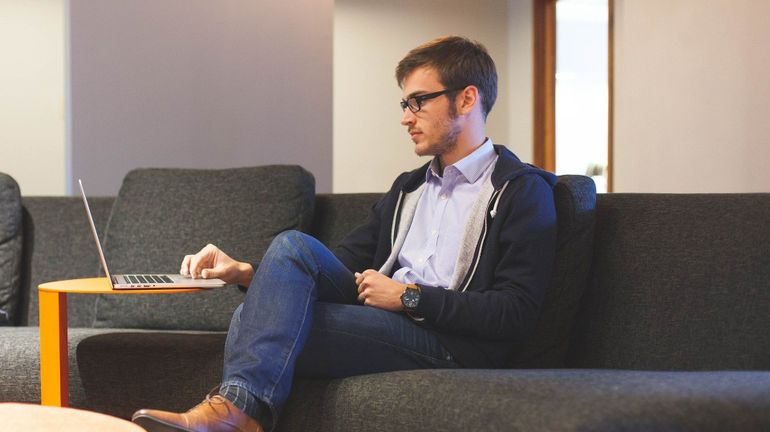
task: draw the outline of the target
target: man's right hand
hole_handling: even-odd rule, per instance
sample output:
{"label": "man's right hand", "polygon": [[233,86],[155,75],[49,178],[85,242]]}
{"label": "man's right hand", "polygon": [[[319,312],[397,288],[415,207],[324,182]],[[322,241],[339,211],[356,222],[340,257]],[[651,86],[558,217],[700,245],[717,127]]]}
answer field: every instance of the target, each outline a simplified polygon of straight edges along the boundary
{"label": "man's right hand", "polygon": [[215,278],[219,278],[229,284],[236,284],[244,286],[249,286],[254,275],[254,270],[251,264],[237,261],[233,259],[214,245],[209,244],[194,255],[186,255],[181,263],[180,274],[184,276],[189,276],[195,279],[200,278],[206,279]]}

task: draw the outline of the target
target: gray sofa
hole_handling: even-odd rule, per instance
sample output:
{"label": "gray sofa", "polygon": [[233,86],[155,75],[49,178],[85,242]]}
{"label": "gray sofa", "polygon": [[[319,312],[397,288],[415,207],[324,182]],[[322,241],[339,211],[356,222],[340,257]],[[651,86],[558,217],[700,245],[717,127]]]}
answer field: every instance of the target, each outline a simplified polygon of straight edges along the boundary
{"label": "gray sofa", "polygon": [[[539,325],[528,343],[520,347],[508,370],[422,370],[368,375],[333,380],[299,378],[277,428],[284,431],[449,430],[532,431],[653,430],[770,430],[770,223],[770,194],[595,194],[592,181],[582,176],[561,176],[555,190],[559,228],[556,266]],[[363,219],[381,194],[315,194],[312,176],[300,167],[274,166],[221,171],[165,169],[136,170],[127,176],[117,197],[91,198],[90,203],[114,272],[155,270],[176,272],[181,256],[211,241],[241,259],[257,263],[273,235],[287,229],[304,230],[332,246]],[[143,406],[181,411],[198,402],[219,381],[226,328],[232,312],[244,295],[235,287],[195,294],[136,296],[69,295],[70,404],[123,417]],[[100,270],[79,197],[21,197],[13,178],[0,174],[0,401],[39,402],[39,385],[37,285],[46,281],[94,276]]]}

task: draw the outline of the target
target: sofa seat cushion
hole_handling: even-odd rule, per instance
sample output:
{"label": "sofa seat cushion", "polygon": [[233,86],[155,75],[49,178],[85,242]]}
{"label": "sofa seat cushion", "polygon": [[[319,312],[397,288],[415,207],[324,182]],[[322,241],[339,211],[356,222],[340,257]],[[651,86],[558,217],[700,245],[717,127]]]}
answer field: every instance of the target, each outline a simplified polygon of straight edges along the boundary
{"label": "sofa seat cushion", "polygon": [[[278,426],[280,431],[451,430],[507,431],[676,430],[720,431],[725,430],[758,431],[770,429],[770,371],[662,372],[607,370],[533,370],[418,370],[366,375],[332,380],[297,379]],[[196,403],[221,380],[223,347],[226,334],[219,332],[173,332],[77,328],[69,331],[70,393],[73,406],[127,418],[138,408],[147,407],[183,411]],[[33,327],[1,328],[0,359],[5,366],[0,386],[0,399],[4,401],[39,402],[38,328]]]}
{"label": "sofa seat cushion", "polygon": [[[179,331],[175,333],[147,330],[71,328],[68,333],[69,385],[71,406],[105,413],[128,419],[135,410],[145,407],[162,407],[169,409],[185,410],[199,401],[221,379],[225,333],[216,332]],[[0,364],[4,365],[0,387],[0,401],[40,403],[39,327],[8,327],[0,329]],[[158,391],[158,388],[166,388],[172,391]]]}
{"label": "sofa seat cushion", "polygon": [[770,429],[770,372],[712,372],[678,373],[595,370],[423,370],[369,375],[329,381],[298,380],[279,427],[283,431],[437,430],[514,431],[601,431],[630,430],[764,431]]}
{"label": "sofa seat cushion", "polygon": [[[0,364],[2,364],[2,379],[0,379],[0,401],[11,402],[40,403],[40,388],[39,327],[24,327],[10,327],[0,328]],[[89,337],[106,332],[112,333],[117,330],[82,328],[76,328],[68,331],[69,384],[71,405],[81,407],[86,405],[85,397],[78,370],[76,351],[77,347],[81,341]]]}
{"label": "sofa seat cushion", "polygon": [[[112,210],[104,241],[105,253],[112,273],[162,272],[177,274],[185,254],[193,254],[209,243],[216,245],[237,260],[254,263],[259,262],[272,239],[281,232],[290,229],[309,230],[313,214],[314,180],[310,173],[298,166],[264,166],[251,168],[214,170],[170,169],[143,169],[130,172],[124,180]],[[124,328],[207,330],[227,330],[232,312],[243,299],[243,293],[233,287],[192,294],[139,296],[135,295],[103,296],[97,300],[95,327]]]}
{"label": "sofa seat cushion", "polygon": [[103,332],[82,340],[77,348],[78,370],[89,409],[128,419],[137,409],[149,407],[173,411],[185,411],[200,402],[213,387],[218,386],[222,379],[223,357],[226,332],[203,332],[179,331],[175,332],[140,330],[136,331]]}
{"label": "sofa seat cushion", "polygon": [[20,298],[21,274],[22,238],[22,208],[19,187],[13,178],[0,172],[0,326],[16,324]]}

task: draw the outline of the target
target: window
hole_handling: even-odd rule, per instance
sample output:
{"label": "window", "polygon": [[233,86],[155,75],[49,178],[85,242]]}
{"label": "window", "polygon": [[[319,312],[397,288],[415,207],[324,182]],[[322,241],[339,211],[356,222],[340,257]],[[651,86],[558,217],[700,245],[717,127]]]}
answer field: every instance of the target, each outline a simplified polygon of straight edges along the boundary
{"label": "window", "polygon": [[535,0],[535,23],[535,163],[558,174],[581,174],[594,178],[598,192],[611,191],[611,7],[611,0]]}

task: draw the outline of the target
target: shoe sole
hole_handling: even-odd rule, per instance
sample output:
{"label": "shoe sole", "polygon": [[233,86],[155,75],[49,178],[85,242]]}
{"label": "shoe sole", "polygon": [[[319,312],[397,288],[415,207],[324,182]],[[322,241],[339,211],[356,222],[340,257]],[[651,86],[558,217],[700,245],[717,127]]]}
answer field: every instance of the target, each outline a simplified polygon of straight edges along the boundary
{"label": "shoe sole", "polygon": [[152,417],[140,415],[132,419],[133,422],[143,428],[148,432],[195,432],[191,430],[167,423]]}

